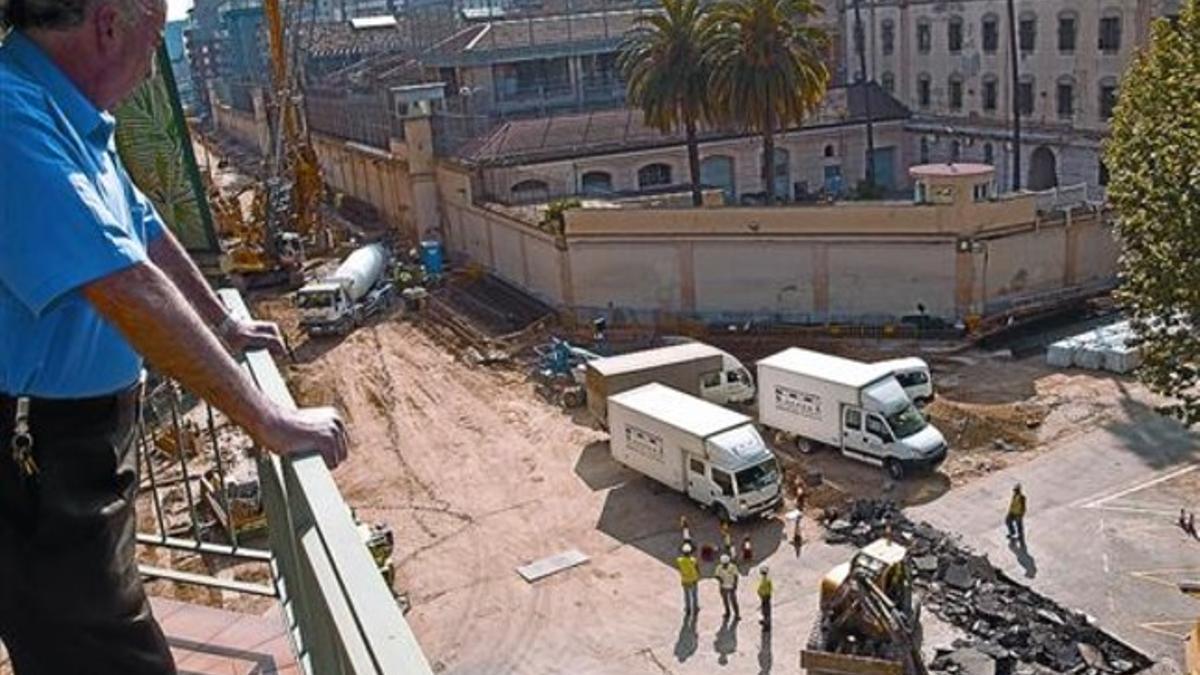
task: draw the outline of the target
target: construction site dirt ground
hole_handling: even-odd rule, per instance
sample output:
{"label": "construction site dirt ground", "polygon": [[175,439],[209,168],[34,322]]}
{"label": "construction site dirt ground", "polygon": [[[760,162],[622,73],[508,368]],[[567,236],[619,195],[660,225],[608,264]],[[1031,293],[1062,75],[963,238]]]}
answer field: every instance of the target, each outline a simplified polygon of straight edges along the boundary
{"label": "construction site dirt ground", "polygon": [[[760,632],[752,577],[743,578],[741,624],[723,624],[715,583],[701,583],[699,621],[693,630],[682,622],[680,587],[672,562],[680,542],[679,517],[686,516],[699,543],[718,543],[717,520],[685,498],[613,462],[604,433],[586,424],[585,415],[551,406],[535,395],[522,367],[470,364],[449,334],[429,321],[385,317],[343,339],[303,340],[285,299],[258,303],[258,315],[279,321],[293,337],[299,362],[288,368],[293,391],[302,405],[335,405],[345,413],[352,436],[352,456],[334,475],[348,502],[363,520],[388,522],[396,531],[396,588],[412,605],[407,617],[437,673],[799,673],[798,654],[815,617],[818,581],[827,570],[846,559],[849,549],[824,545],[812,516],[822,500],[849,495],[889,496],[913,505],[934,503],[949,492],[993,472],[1028,461],[1123,415],[1122,400],[1152,398],[1128,379],[1079,371],[1054,372],[1037,355],[1019,359],[976,351],[947,356],[929,355],[940,393],[929,412],[951,441],[952,456],[938,472],[891,484],[876,469],[826,453],[803,457],[780,451],[789,472],[805,467],[821,470],[827,485],[813,493],[801,550],[790,546],[791,527],[781,515],[734,526],[735,540],[751,539],[756,563],[769,562],[776,584],[775,631]],[[572,548],[589,556],[586,564],[530,584],[514,568]],[[901,353],[912,346],[888,342],[882,351]],[[938,646],[935,630],[926,647]]]}

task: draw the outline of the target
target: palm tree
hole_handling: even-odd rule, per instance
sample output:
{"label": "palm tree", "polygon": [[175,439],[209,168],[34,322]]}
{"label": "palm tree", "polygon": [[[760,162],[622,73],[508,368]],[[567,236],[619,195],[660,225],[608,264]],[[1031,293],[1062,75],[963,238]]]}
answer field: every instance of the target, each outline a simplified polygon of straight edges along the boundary
{"label": "palm tree", "polygon": [[822,102],[829,76],[823,56],[828,40],[825,31],[807,22],[823,10],[812,0],[721,0],[710,13],[706,57],[712,68],[711,89],[713,112],[719,120],[758,131],[764,135],[761,174],[768,204],[775,202],[774,167],[774,136],[776,131],[797,125]]}
{"label": "palm tree", "polygon": [[682,125],[685,129],[693,205],[699,206],[702,202],[697,124],[708,112],[710,72],[704,59],[706,43],[704,9],[698,0],[660,0],[662,12],[640,16],[622,43],[618,65],[627,83],[627,100],[642,110],[646,124],[666,134]]}

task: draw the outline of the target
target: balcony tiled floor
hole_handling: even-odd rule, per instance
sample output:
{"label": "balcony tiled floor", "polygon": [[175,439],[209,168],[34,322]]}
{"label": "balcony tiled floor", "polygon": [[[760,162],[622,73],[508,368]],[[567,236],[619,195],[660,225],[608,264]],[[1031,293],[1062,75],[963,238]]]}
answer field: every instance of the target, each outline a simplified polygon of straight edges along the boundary
{"label": "balcony tiled floor", "polygon": [[280,610],[276,608],[261,616],[245,614],[158,598],[152,598],[153,609],[167,636],[181,675],[263,675],[276,674],[299,675],[301,671],[292,651]]}
{"label": "balcony tiled floor", "polygon": [[[246,614],[157,598],[151,598],[153,609],[168,638],[180,675],[301,675],[301,670],[292,651],[280,610],[276,607],[263,616]],[[9,675],[12,671],[2,646],[0,646],[0,675]]]}

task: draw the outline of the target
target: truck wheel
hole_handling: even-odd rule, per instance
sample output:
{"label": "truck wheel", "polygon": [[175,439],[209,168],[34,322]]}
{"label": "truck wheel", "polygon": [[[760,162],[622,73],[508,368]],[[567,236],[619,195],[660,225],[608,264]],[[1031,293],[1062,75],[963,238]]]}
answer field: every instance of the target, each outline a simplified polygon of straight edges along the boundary
{"label": "truck wheel", "polygon": [[888,476],[893,480],[898,481],[902,479],[904,475],[904,471],[903,467],[899,461],[894,459],[887,459],[884,464],[884,468]]}
{"label": "truck wheel", "polygon": [[715,513],[719,520],[719,522],[730,523],[732,520],[726,507],[720,503],[715,506]]}
{"label": "truck wheel", "polygon": [[796,448],[799,453],[807,455],[815,452],[819,449],[819,445],[817,442],[801,437],[796,437],[795,442]]}

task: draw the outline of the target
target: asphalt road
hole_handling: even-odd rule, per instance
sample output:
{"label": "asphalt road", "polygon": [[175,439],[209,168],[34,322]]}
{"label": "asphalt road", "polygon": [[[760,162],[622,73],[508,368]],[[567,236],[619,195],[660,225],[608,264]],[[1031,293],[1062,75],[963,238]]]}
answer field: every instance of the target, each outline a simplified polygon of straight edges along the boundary
{"label": "asphalt road", "polygon": [[[1032,461],[997,473],[909,511],[909,516],[961,534],[964,540],[1012,575],[1061,603],[1095,616],[1102,627],[1167,666],[1183,664],[1182,638],[1200,615],[1200,604],[1178,592],[1177,583],[1185,578],[1200,579],[1200,543],[1176,526],[1179,509],[1200,510],[1200,434],[1190,433],[1131,398],[1125,401],[1123,419],[1105,424]],[[1006,539],[1003,520],[1013,484],[1020,482],[1028,497],[1029,513],[1026,519],[1027,553],[1016,550]]]}

